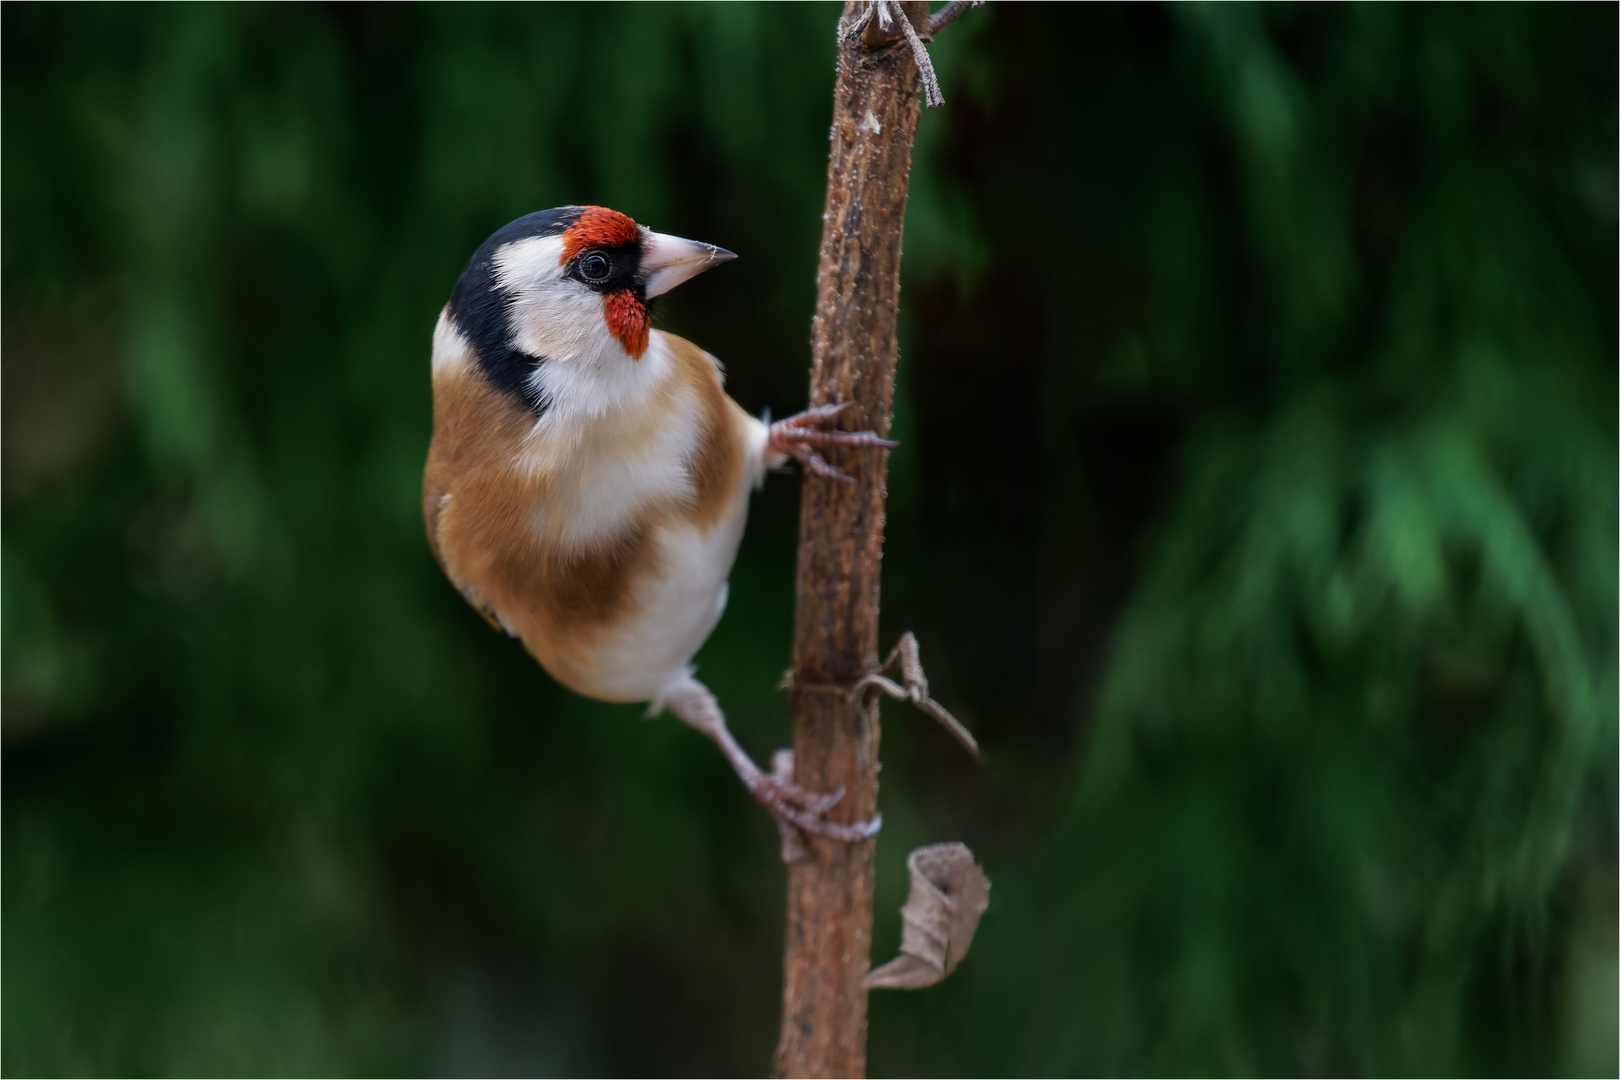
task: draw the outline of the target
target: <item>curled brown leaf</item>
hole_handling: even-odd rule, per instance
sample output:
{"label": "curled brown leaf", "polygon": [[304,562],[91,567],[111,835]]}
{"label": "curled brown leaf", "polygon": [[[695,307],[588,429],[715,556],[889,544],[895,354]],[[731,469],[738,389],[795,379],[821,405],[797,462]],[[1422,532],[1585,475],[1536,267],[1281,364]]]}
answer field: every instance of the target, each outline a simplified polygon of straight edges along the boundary
{"label": "curled brown leaf", "polygon": [[918,989],[933,985],[949,975],[967,954],[982,914],[988,906],[989,880],[965,844],[952,842],[913,849],[907,859],[911,888],[902,910],[902,941],[899,957],[867,974],[864,983],[867,988]]}

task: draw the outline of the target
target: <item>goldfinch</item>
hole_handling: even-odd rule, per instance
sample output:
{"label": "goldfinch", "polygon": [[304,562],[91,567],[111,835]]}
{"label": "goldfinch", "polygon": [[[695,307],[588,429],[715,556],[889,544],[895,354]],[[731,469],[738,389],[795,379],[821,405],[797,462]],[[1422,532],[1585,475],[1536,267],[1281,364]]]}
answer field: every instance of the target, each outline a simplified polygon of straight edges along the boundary
{"label": "goldfinch", "polygon": [[423,507],[429,545],[449,580],[490,623],[519,640],[554,678],[577,693],[606,702],[650,702],[650,714],[665,709],[714,739],[756,799],[783,820],[816,835],[853,843],[875,833],[878,821],[845,826],[825,819],[842,792],[814,794],[756,766],[733,738],[712,693],[694,678],[693,657],[721,618],[752,491],[768,469],[794,457],[822,475],[848,480],[815,452],[825,446],[894,447],[871,432],[834,430],[842,406],[824,406],[770,425],[748,415],[725,394],[719,361],[690,342],[650,327],[653,298],[735,255],[721,248],[650,231],[621,213],[593,205],[533,212],[496,231],[470,258],[438,320],[431,351],[435,427],[424,476]]}

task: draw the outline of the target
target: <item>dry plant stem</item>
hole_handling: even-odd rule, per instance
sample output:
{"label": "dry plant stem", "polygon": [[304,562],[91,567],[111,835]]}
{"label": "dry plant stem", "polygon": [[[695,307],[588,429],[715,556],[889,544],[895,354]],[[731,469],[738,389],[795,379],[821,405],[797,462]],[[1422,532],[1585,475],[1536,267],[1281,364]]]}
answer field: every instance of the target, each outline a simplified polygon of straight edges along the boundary
{"label": "dry plant stem", "polygon": [[[929,696],[926,676],[921,666],[918,643],[909,631],[903,634],[880,671],[869,674],[858,682],[851,693],[850,704],[852,711],[868,707],[866,690],[876,688],[894,699],[908,701],[941,724],[976,760],[982,757],[975,738],[952,714]],[[897,684],[884,675],[897,669],[902,676],[905,685]]]}
{"label": "dry plant stem", "polygon": [[844,20],[840,35],[840,41],[876,30],[880,33],[891,33],[897,28],[903,34],[911,48],[921,77],[924,105],[929,108],[936,108],[945,104],[925,42],[930,40],[936,21],[942,18],[941,27],[956,17],[949,4],[932,18],[923,20],[920,28],[902,14],[902,7],[898,0],[864,0],[861,13],[855,20]]}
{"label": "dry plant stem", "polygon": [[954,21],[969,9],[982,6],[983,0],[950,0],[945,6],[931,16],[928,27],[929,34],[924,36],[924,40],[928,40],[931,35],[939,33],[943,28]]}
{"label": "dry plant stem", "polygon": [[[897,351],[896,333],[902,229],[913,143],[920,112],[918,67],[899,28],[883,31],[874,19],[861,35],[839,40],[827,192],[812,333],[811,405],[854,402],[839,418],[839,427],[888,435]],[[831,816],[846,823],[869,820],[876,814],[879,734],[875,703],[852,714],[847,701],[855,683],[878,666],[879,586],[887,449],[831,446],[825,449],[831,463],[858,480],[853,485],[807,472],[803,480],[793,675],[794,781],[814,791],[848,790]],[[778,1075],[811,1077],[864,1076],[868,994],[862,982],[869,966],[873,876],[873,840],[843,845],[812,837],[806,841],[810,857],[789,866],[782,1030],[774,1065]],[[906,17],[927,27],[926,3],[902,4]],[[841,31],[862,14],[859,0],[846,4]]]}

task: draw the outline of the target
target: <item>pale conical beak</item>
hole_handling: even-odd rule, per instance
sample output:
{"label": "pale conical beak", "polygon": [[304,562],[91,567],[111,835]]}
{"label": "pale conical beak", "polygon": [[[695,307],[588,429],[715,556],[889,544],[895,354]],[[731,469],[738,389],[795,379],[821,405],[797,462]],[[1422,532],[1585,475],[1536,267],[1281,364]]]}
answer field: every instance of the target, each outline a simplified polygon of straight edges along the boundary
{"label": "pale conical beak", "polygon": [[716,246],[644,230],[642,238],[642,254],[641,267],[645,280],[645,296],[651,298],[663,294],[685,281],[716,265],[736,257],[734,253]]}

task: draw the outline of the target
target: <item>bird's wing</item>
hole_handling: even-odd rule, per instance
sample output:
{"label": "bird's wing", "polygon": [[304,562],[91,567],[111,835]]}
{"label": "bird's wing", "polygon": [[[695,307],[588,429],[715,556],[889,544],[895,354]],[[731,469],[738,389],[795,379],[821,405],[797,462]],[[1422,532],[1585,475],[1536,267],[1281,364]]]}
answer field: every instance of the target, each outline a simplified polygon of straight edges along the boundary
{"label": "bird's wing", "polygon": [[444,558],[439,539],[439,522],[444,508],[451,498],[450,493],[436,490],[430,484],[425,484],[423,494],[423,513],[427,539],[430,549],[442,571],[449,575],[449,570]]}
{"label": "bird's wing", "polygon": [[429,463],[424,475],[423,506],[424,522],[429,546],[440,568],[469,604],[492,628],[511,636],[515,636],[499,619],[491,605],[484,601],[476,589],[458,580],[445,557],[440,537],[440,526],[444,512],[454,498],[451,492],[443,490],[441,484],[437,483],[436,454],[430,451]]}

